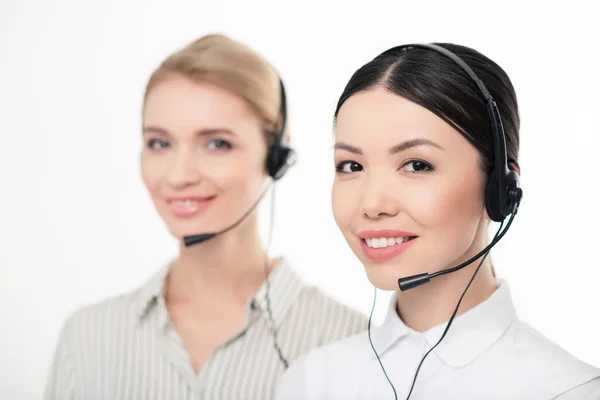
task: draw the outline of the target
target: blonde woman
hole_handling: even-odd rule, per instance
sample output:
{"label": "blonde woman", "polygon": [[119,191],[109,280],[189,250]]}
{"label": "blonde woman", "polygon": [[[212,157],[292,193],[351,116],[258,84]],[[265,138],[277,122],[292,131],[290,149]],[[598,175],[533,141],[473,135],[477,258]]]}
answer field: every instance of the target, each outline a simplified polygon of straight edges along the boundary
{"label": "blonde woman", "polygon": [[[223,35],[209,35],[195,41],[167,58],[151,76],[145,92],[143,108],[143,149],[141,155],[141,169],[143,180],[158,212],[173,236],[181,241],[179,255],[134,291],[76,311],[68,319],[61,334],[45,392],[45,399],[270,399],[288,363],[311,349],[366,329],[366,317],[327,297],[321,292],[305,285],[284,258],[268,259],[259,237],[255,206],[274,177],[272,154],[274,146],[280,146],[285,132],[285,94],[277,73],[262,57],[244,45]],[[201,243],[187,246],[183,238],[200,233],[221,231],[232,226],[229,230]]]}

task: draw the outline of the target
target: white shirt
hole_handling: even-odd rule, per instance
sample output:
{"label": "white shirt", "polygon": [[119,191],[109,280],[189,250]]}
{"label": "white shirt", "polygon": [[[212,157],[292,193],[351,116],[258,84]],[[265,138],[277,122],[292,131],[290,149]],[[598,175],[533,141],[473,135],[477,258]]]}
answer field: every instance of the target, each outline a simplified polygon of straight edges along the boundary
{"label": "white shirt", "polygon": [[[176,330],[170,320],[164,297],[165,279],[169,270],[168,265],[135,291],[81,309],[73,313],[66,322],[58,343],[46,386],[44,400],[75,400],[79,399],[122,400],[265,400],[273,398],[277,383],[285,370],[274,347],[270,321],[266,312],[265,285],[248,301],[246,322],[240,331],[216,348],[197,373],[193,370],[190,358]],[[324,295],[321,291],[307,285],[283,259],[270,275],[270,306],[278,333],[277,338],[284,357],[290,362],[315,347],[364,331],[367,320],[365,316]]]}
{"label": "white shirt", "polygon": [[[456,318],[445,338],[428,356],[422,366],[410,399],[495,400],[596,400],[600,399],[600,370],[578,360],[557,345],[517,318],[507,283],[499,280],[499,287],[489,299]],[[288,370],[282,379],[276,398],[280,400],[295,399],[394,399],[393,391],[386,379],[364,332],[315,350],[297,360]],[[446,322],[423,333],[418,333],[405,325],[395,311],[395,296],[393,296],[386,319],[380,327],[372,328],[371,337],[389,377],[395,387],[399,399],[406,399],[417,367],[424,354],[438,341],[446,326]]]}

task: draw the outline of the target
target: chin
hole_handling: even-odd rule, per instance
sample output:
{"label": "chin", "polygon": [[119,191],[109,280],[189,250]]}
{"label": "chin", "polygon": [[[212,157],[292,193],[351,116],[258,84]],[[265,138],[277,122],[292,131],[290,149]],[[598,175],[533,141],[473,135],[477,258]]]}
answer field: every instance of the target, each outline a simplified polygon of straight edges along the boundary
{"label": "chin", "polygon": [[173,224],[168,224],[167,228],[173,237],[178,240],[182,240],[186,236],[190,236],[205,233],[212,232],[212,230],[203,229],[197,224],[191,224],[171,223]]}
{"label": "chin", "polygon": [[388,291],[394,291],[399,290],[398,279],[406,276],[400,272],[398,266],[385,266],[381,265],[371,266],[364,264],[367,276],[372,285],[381,290]]}
{"label": "chin", "polygon": [[361,258],[360,260],[364,267],[369,281],[378,289],[386,291],[395,291],[399,290],[398,279],[407,277],[419,274],[425,272],[424,268],[419,269],[414,267],[421,264],[408,259],[405,260],[393,259],[384,262]]}

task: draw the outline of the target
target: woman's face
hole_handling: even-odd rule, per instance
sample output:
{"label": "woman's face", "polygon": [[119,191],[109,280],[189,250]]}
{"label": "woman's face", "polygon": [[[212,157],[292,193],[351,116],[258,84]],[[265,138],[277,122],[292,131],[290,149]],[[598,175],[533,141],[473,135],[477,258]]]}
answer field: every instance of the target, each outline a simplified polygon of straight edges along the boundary
{"label": "woman's face", "polygon": [[187,235],[218,231],[233,223],[244,214],[259,197],[264,187],[266,176],[265,167],[266,143],[259,118],[241,97],[208,83],[199,84],[183,77],[173,76],[152,88],[145,103],[143,115],[143,128],[144,146],[141,156],[141,169],[143,180],[159,213],[174,236],[179,239]]}
{"label": "woman's face", "polygon": [[483,199],[485,176],[481,170],[479,153],[461,134],[430,111],[382,88],[353,94],[341,107],[336,124],[334,157],[336,174],[332,190],[332,206],[336,222],[355,255],[361,260],[373,285],[384,290],[396,290],[399,278],[426,272],[432,273],[460,263],[476,252],[481,240],[485,240],[486,216]]}

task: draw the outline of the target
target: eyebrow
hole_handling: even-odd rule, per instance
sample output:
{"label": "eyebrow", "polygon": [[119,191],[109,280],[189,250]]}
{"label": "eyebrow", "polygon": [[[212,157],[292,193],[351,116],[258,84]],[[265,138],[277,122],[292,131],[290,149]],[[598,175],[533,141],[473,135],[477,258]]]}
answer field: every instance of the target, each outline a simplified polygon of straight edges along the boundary
{"label": "eyebrow", "polygon": [[362,150],[358,148],[342,142],[337,142],[333,145],[334,150],[342,150],[355,154],[361,155],[363,154]]}
{"label": "eyebrow", "polygon": [[414,147],[423,146],[429,146],[434,147],[441,150],[444,150],[442,146],[430,140],[423,138],[416,138],[401,143],[397,145],[392,147],[389,151],[391,155],[399,153]]}
{"label": "eyebrow", "polygon": [[[444,150],[442,146],[428,139],[422,138],[417,138],[408,140],[396,145],[389,149],[389,154],[393,155],[407,150],[414,147],[423,146],[429,146]],[[334,150],[343,150],[354,154],[361,155],[364,153],[360,148],[342,142],[338,142],[334,144]]]}
{"label": "eyebrow", "polygon": [[[226,128],[210,128],[206,129],[202,129],[195,131],[196,135],[203,136],[209,136],[221,134],[234,135],[232,131]],[[169,131],[161,127],[151,126],[145,126],[143,129],[143,134],[147,134],[151,133],[163,135],[169,135]]]}

